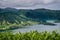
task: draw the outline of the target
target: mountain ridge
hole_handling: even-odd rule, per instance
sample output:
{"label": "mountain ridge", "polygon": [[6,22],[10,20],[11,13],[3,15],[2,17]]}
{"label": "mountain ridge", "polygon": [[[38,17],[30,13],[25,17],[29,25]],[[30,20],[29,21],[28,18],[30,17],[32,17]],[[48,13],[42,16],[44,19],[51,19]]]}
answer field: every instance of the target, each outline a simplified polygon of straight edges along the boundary
{"label": "mountain ridge", "polygon": [[[7,21],[8,18],[8,22],[10,18],[11,20],[10,19],[10,23],[11,21],[14,22],[15,22],[16,19],[18,22],[23,19],[26,20],[32,20],[30,19],[34,20],[38,21],[39,20],[46,20],[53,19],[60,20],[60,10],[56,10],[44,9],[44,8],[32,10],[30,9],[21,9],[9,8],[3,8],[5,9],[0,8],[0,14],[1,18],[0,16],[1,19],[0,20],[4,20]],[[3,15],[3,19],[2,18]],[[1,15],[2,15],[2,16],[1,17]],[[8,17],[8,15],[9,15],[9,16]],[[38,20],[36,20],[36,19],[37,19]],[[14,21],[12,21],[12,20],[13,20]]]}

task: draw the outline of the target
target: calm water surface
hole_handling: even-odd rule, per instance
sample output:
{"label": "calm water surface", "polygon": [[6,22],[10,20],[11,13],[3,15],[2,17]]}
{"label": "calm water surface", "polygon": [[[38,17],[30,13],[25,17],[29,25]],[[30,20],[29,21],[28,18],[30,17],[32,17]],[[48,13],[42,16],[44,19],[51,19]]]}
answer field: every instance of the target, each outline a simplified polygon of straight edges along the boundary
{"label": "calm water surface", "polygon": [[[53,26],[49,25],[45,25],[39,24],[41,25],[35,25],[24,28],[21,28],[13,30],[14,33],[22,32],[20,33],[30,32],[31,30],[34,31],[36,30],[40,32],[46,31],[51,32],[54,30],[57,30],[58,33],[60,33],[60,23],[53,23],[57,25]],[[49,20],[48,22],[50,22]],[[51,22],[52,22],[52,21],[51,20]]]}

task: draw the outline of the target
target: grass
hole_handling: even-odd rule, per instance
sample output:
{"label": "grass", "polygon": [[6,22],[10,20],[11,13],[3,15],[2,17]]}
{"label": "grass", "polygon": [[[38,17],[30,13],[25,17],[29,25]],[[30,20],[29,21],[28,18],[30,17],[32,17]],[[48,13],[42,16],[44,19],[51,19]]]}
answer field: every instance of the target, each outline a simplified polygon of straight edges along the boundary
{"label": "grass", "polygon": [[13,32],[0,32],[0,40],[60,40],[60,34],[56,33],[56,31],[54,31],[51,33],[45,31],[45,32],[32,31],[24,33],[22,33],[18,32],[20,33],[13,34]]}

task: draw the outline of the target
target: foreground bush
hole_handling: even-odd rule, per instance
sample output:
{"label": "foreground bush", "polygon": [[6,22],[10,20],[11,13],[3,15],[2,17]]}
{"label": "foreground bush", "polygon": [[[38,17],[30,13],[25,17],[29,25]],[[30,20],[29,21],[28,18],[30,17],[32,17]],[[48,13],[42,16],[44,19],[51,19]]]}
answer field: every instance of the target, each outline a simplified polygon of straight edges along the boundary
{"label": "foreground bush", "polygon": [[45,32],[47,31],[39,33],[38,31],[30,31],[32,32],[23,33],[19,33],[21,32],[14,34],[10,32],[0,32],[0,40],[60,40],[60,34],[59,34],[54,31],[51,33]]}

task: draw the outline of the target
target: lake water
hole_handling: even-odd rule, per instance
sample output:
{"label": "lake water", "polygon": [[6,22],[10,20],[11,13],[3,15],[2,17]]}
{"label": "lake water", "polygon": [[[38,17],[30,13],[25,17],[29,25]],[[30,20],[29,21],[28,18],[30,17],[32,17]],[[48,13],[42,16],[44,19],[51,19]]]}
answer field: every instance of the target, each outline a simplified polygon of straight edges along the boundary
{"label": "lake water", "polygon": [[[60,33],[60,23],[55,23],[51,21],[52,23],[57,24],[55,26],[47,25],[41,25],[43,24],[38,25],[28,26],[25,28],[21,28],[13,30],[14,33],[22,32],[20,33],[30,32],[31,30],[34,31],[36,30],[40,32],[46,31],[51,32],[54,30],[57,30],[58,33]],[[50,22],[49,20],[48,22]]]}

